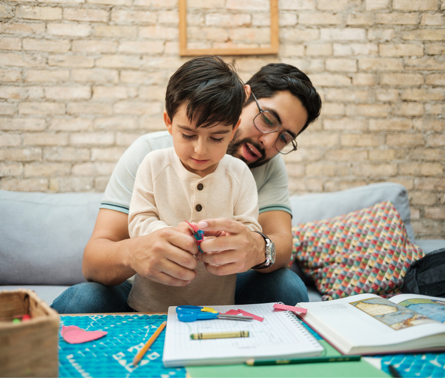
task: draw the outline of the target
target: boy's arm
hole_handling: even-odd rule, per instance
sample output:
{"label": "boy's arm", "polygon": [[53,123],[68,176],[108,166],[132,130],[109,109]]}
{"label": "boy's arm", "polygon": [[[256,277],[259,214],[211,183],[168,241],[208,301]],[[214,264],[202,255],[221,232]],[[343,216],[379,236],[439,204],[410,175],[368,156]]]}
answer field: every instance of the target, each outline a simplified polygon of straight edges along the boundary
{"label": "boy's arm", "polygon": [[88,281],[96,281],[108,286],[120,284],[136,273],[140,274],[155,282],[171,286],[184,286],[194,279],[197,263],[193,255],[198,252],[195,239],[186,233],[189,230],[170,227],[155,231],[149,235],[129,239],[128,226],[128,214],[123,211],[128,208],[136,172],[143,159],[154,148],[151,144],[152,140],[158,149],[170,147],[170,142],[159,133],[155,139],[140,138],[132,144],[120,159],[113,173],[106,191],[103,204],[109,202],[114,206],[108,208],[104,206],[100,209],[92,235],[85,248],[84,252],[82,269],[85,277]]}
{"label": "boy's arm", "polygon": [[168,226],[167,224],[159,219],[159,216],[155,201],[153,180],[151,168],[151,154],[149,154],[142,162],[137,171],[130,204],[128,220],[129,222],[129,234],[131,238],[138,236],[147,235],[152,232]]}

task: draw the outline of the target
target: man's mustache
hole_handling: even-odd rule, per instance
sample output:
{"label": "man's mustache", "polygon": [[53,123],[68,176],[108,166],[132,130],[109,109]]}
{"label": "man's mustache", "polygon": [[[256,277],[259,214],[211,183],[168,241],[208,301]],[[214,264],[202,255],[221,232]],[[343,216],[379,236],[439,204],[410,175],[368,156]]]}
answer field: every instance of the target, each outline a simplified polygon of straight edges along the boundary
{"label": "man's mustache", "polygon": [[[258,143],[253,142],[250,138],[245,138],[243,139],[238,141],[238,140],[231,143],[235,148],[237,151],[238,149],[238,148],[245,144],[249,144],[255,147],[256,149],[261,155],[261,156],[257,158],[260,160],[265,158],[265,149],[261,147]],[[252,152],[252,154],[256,156],[257,155]]]}

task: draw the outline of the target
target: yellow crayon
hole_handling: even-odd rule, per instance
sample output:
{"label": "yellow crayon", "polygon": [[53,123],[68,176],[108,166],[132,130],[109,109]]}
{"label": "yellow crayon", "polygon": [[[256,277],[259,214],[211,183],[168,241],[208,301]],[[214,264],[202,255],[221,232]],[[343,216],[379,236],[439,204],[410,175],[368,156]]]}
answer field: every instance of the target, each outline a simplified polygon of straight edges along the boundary
{"label": "yellow crayon", "polygon": [[198,333],[192,334],[190,335],[191,339],[195,340],[204,339],[213,339],[230,338],[249,337],[249,331],[235,331],[233,332],[227,332],[205,333]]}

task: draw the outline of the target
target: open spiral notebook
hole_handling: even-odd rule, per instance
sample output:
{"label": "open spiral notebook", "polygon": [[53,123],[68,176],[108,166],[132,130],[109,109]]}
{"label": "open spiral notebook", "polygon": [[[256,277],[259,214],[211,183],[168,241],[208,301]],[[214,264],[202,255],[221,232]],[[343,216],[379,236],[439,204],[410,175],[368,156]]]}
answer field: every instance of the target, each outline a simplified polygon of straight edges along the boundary
{"label": "open spiral notebook", "polygon": [[[264,318],[262,322],[255,320],[250,322],[218,319],[208,320],[201,320],[189,323],[179,322],[176,313],[176,307],[169,307],[168,314],[163,359],[164,367],[235,364],[242,363],[249,359],[278,359],[315,356],[319,356],[324,350],[323,346],[315,339],[294,314],[288,311],[275,311],[273,307],[274,303],[261,304],[220,306],[210,306],[221,313],[240,309]],[[249,331],[249,337],[238,338],[218,339],[192,340],[190,335],[196,333],[225,332],[230,331]]]}

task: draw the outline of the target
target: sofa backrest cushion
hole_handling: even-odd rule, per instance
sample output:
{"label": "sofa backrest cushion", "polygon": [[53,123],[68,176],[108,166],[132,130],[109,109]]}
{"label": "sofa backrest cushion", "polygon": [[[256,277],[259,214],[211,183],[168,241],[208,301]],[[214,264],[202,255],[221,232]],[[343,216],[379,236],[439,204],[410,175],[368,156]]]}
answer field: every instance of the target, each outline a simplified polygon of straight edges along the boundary
{"label": "sofa backrest cushion", "polygon": [[69,285],[85,281],[81,269],[84,248],[92,233],[103,193],[42,193],[16,192],[0,190],[0,285]]}
{"label": "sofa backrest cushion", "polygon": [[399,213],[401,218],[404,223],[408,236],[411,242],[415,243],[415,235],[410,220],[410,209],[407,191],[405,187],[395,183],[385,182],[383,183],[371,184],[341,191],[333,192],[310,194],[300,196],[296,195],[290,197],[293,215],[292,225],[331,218],[375,205],[380,202],[386,201],[390,200]]}

